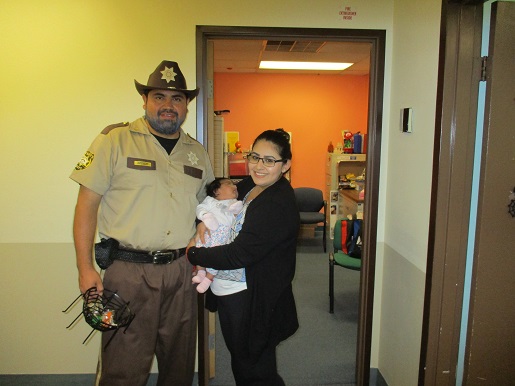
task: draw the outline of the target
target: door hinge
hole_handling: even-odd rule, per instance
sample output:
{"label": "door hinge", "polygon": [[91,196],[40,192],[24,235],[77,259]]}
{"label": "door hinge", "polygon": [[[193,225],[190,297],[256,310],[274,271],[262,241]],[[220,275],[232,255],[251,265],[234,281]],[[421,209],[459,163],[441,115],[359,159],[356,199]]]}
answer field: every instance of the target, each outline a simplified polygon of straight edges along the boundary
{"label": "door hinge", "polygon": [[486,78],[487,62],[488,56],[483,56],[481,59],[481,70],[480,81],[484,81],[488,80]]}

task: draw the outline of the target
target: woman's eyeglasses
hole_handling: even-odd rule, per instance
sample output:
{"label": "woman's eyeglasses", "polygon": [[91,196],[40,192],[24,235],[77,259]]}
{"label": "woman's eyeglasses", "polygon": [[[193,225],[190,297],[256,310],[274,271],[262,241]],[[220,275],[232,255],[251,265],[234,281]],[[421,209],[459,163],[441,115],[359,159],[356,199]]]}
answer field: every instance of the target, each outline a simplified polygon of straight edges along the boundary
{"label": "woman's eyeglasses", "polygon": [[249,161],[249,163],[256,164],[261,160],[264,166],[268,167],[272,167],[275,166],[276,162],[282,162],[287,161],[283,159],[277,160],[273,158],[267,158],[259,157],[255,154],[249,154],[243,157]]}

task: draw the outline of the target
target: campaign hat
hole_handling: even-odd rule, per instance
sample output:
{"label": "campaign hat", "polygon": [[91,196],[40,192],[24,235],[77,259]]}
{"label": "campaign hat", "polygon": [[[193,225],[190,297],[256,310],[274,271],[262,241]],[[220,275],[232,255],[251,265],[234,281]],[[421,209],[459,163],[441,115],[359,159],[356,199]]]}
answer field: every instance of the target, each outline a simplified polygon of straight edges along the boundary
{"label": "campaign hat", "polygon": [[188,90],[185,78],[177,62],[164,60],[156,67],[155,71],[150,74],[146,85],[142,84],[135,80],[134,80],[137,91],[141,95],[147,93],[151,90],[155,89],[174,90],[183,92],[190,100],[194,99],[199,93],[199,88]]}

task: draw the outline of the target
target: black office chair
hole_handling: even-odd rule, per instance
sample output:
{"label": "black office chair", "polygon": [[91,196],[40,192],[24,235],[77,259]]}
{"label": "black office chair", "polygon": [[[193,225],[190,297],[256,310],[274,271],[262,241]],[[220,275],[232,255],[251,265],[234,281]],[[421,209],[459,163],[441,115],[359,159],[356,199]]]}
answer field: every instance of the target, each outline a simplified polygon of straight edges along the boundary
{"label": "black office chair", "polygon": [[[316,224],[323,223],[323,249],[326,253],[326,223],[327,201],[323,199],[323,194],[321,190],[314,188],[304,187],[294,188],[296,199],[300,214],[300,220],[301,224]],[[323,209],[322,213],[319,211]]]}
{"label": "black office chair", "polygon": [[[337,265],[352,270],[360,271],[361,267],[361,238],[362,220],[340,220],[335,221],[333,239],[333,251],[329,253],[329,283],[330,313],[334,313],[334,266]],[[342,221],[345,222],[342,228]]]}

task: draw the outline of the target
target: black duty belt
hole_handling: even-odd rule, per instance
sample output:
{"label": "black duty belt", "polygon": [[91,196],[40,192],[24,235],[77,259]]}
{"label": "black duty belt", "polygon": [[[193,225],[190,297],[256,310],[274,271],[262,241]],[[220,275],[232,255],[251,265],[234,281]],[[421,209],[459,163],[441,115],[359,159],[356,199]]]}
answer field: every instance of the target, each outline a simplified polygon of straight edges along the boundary
{"label": "black duty belt", "polygon": [[114,258],[120,260],[136,263],[168,264],[178,259],[186,253],[186,248],[170,250],[146,251],[137,250],[131,249],[125,249],[121,246],[115,253]]}

